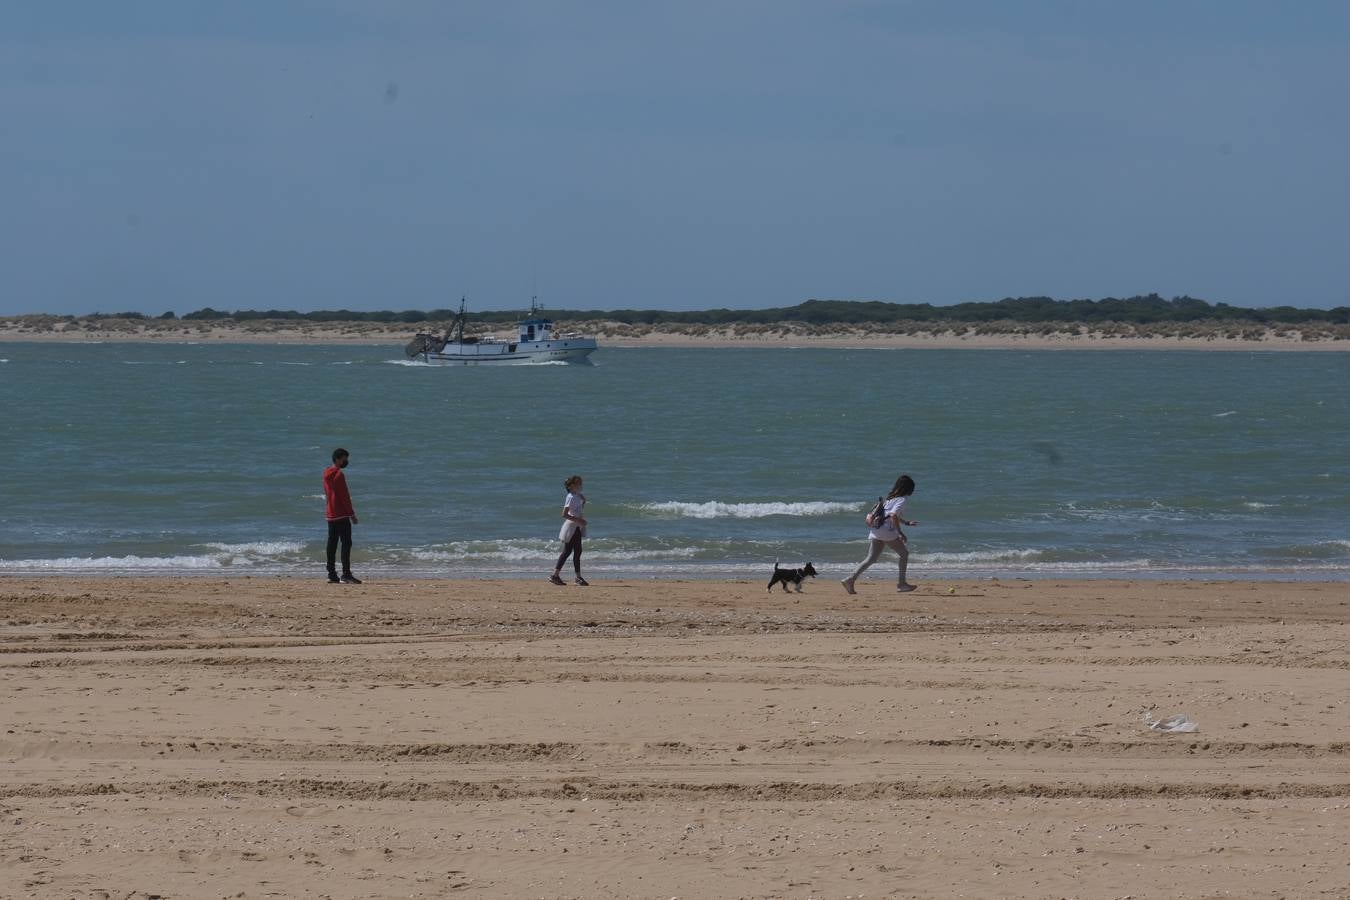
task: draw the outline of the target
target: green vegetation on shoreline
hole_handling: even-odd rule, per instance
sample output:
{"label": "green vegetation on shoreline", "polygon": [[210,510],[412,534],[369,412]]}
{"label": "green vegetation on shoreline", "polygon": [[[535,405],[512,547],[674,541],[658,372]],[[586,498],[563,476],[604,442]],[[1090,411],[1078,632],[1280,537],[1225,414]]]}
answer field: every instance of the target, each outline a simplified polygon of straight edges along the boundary
{"label": "green vegetation on shoreline", "polygon": [[[713,325],[797,322],[810,324],[872,325],[903,322],[985,323],[990,322],[1099,324],[1109,322],[1144,324],[1171,322],[1238,322],[1268,325],[1309,323],[1350,324],[1350,306],[1326,310],[1293,307],[1243,308],[1183,296],[1168,300],[1156,294],[1117,299],[1059,301],[1044,297],[1009,298],[990,302],[968,302],[942,306],[874,301],[808,300],[795,306],[752,310],[723,308],[685,311],[620,309],[616,310],[549,309],[547,314],[556,319],[606,321],[627,324],[691,324]],[[220,311],[207,307],[181,316],[184,321],[274,321],[416,323],[446,321],[454,316],[453,309],[387,311],[318,310],[304,313],[291,310],[252,310]],[[514,322],[520,318],[520,310],[473,310],[472,318],[485,323]],[[143,313],[126,312],[112,314],[96,313],[85,317],[53,316],[57,319],[147,319]],[[167,313],[157,318],[172,320],[175,314]]]}
{"label": "green vegetation on shoreline", "polygon": [[[1284,306],[1262,309],[1247,309],[1185,297],[1167,300],[1155,294],[1119,299],[1057,301],[1046,297],[1010,298],[994,302],[969,302],[946,306],[868,301],[808,300],[795,306],[748,310],[718,309],[683,311],[647,310],[549,310],[554,318],[612,321],[627,324],[766,324],[778,322],[802,322],[812,324],[875,324],[901,322],[1067,322],[1089,324],[1112,321],[1145,324],[1157,322],[1240,321],[1267,324],[1299,324],[1310,322],[1350,324],[1350,307],[1322,310]],[[300,319],[313,321],[429,322],[446,320],[454,316],[453,310],[357,312],[342,310],[304,313],[271,310],[264,312],[242,311],[224,313],[206,309],[185,315],[183,319]],[[473,312],[473,317],[484,322],[514,322],[521,314],[514,310]]]}

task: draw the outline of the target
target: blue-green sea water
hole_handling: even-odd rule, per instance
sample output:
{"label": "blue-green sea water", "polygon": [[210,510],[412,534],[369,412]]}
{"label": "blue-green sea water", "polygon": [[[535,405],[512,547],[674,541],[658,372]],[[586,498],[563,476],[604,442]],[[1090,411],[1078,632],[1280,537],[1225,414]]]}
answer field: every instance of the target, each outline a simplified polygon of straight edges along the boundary
{"label": "blue-green sea water", "polygon": [[[814,562],[824,576],[841,577],[866,551],[865,511],[902,471],[912,474],[911,580],[957,576],[1347,579],[1350,569],[1350,357],[1344,353],[601,348],[590,366],[437,369],[406,363],[399,347],[0,343],[0,452],[0,572],[321,574],[325,530],[320,476],[335,445],[353,453],[347,475],[358,513],[354,568],[364,577],[543,577],[555,556],[564,477],[583,474],[591,523],[584,558],[589,577],[766,578],[773,562]],[[893,564],[883,562],[872,577],[894,578]]]}

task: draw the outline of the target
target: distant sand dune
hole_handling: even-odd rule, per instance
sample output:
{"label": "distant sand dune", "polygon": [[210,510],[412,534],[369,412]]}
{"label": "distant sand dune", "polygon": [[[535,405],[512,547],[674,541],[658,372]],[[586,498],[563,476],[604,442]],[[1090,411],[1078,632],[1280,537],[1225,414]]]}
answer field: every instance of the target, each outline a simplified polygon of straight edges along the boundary
{"label": "distant sand dune", "polygon": [[[902,323],[876,328],[804,324],[797,322],[757,325],[636,325],[602,321],[560,321],[561,328],[593,334],[610,347],[814,346],[871,348],[904,347],[999,349],[1007,348],[1060,349],[1249,349],[1350,350],[1350,326],[1326,324],[1269,327],[1255,323],[1175,323],[1148,325],[1105,323],[1091,327],[1062,323]],[[129,341],[239,343],[387,344],[399,351],[416,330],[443,330],[445,322],[413,325],[358,322],[309,322],[298,320],[250,320],[74,319],[50,316],[25,316],[0,319],[0,341]],[[478,327],[479,333],[505,333],[509,328],[499,325]]]}

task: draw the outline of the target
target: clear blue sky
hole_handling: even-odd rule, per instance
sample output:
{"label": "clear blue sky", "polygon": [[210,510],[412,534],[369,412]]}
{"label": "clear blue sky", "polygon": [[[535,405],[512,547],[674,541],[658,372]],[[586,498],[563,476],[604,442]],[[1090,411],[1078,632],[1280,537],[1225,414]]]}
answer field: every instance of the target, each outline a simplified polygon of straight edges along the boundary
{"label": "clear blue sky", "polygon": [[1350,5],[1342,2],[1092,2],[774,0],[549,2],[543,0],[12,0],[0,6],[0,314],[279,308],[424,309],[452,306],[462,293],[479,309],[522,307],[534,291],[552,308],[691,308],[787,306],[811,297],[945,303],[1028,295],[1095,298],[1154,292],[1246,305],[1350,306],[1350,103]]}

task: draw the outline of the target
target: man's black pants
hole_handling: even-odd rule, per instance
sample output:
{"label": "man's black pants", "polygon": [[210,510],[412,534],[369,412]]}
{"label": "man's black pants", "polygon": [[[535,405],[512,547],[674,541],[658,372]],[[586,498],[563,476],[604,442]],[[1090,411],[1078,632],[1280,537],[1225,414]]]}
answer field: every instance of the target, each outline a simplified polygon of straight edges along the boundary
{"label": "man's black pants", "polygon": [[352,524],[349,518],[345,518],[338,520],[328,520],[328,535],[326,551],[327,570],[329,574],[337,574],[335,566],[337,546],[341,542],[342,575],[351,575]]}

